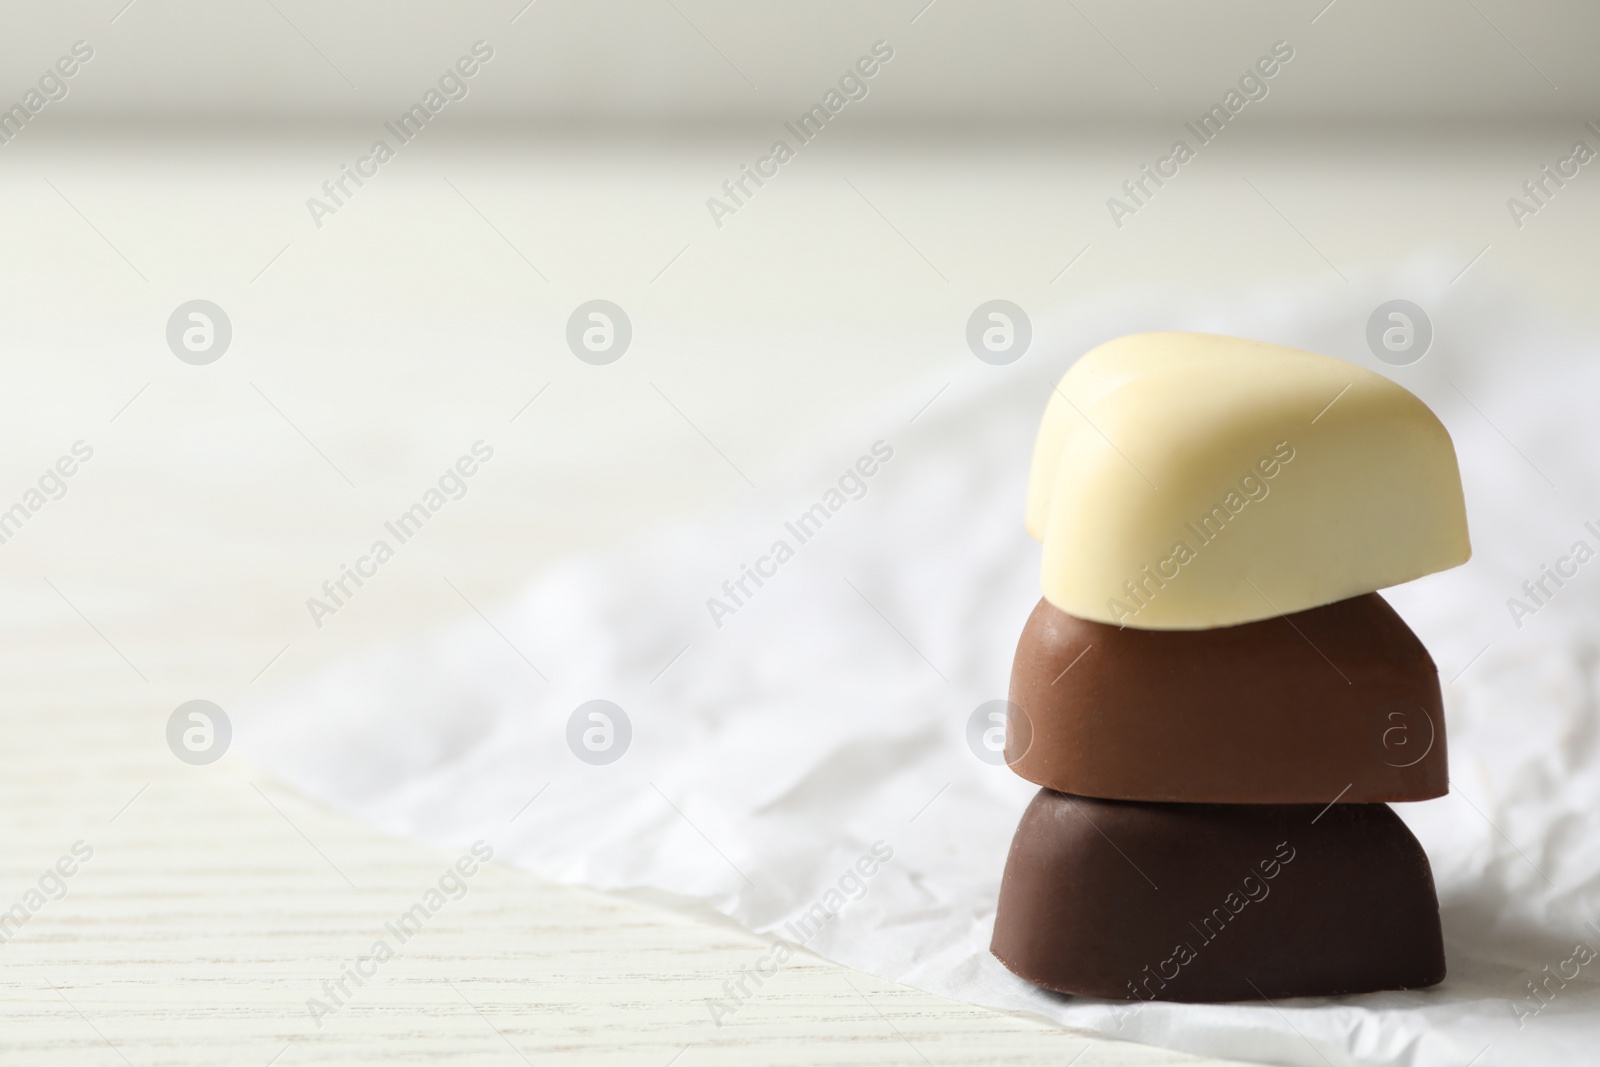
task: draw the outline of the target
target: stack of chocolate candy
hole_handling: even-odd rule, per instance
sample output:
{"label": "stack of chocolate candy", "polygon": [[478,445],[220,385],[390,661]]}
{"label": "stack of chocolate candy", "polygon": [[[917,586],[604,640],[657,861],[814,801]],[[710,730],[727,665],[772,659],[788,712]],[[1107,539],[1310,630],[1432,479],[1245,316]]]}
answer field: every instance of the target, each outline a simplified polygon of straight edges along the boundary
{"label": "stack of chocolate candy", "polygon": [[1375,591],[1463,563],[1470,553],[1457,460],[1447,431],[1420,400],[1388,379],[1337,359],[1263,343],[1212,335],[1165,333],[1128,336],[1090,351],[1059,381],[1039,431],[1029,490],[1027,528],[1043,542],[1043,597],[1024,626],[1012,675],[1005,758],[1015,772],[1044,787],[1023,814],[1004,872],[991,950],[1012,972],[1049,989],[1101,998],[1212,1001],[1352,993],[1433,985],[1445,976],[1438,907],[1426,854],[1387,803],[1435,798],[1448,791],[1444,726],[1437,670],[1421,641]]}

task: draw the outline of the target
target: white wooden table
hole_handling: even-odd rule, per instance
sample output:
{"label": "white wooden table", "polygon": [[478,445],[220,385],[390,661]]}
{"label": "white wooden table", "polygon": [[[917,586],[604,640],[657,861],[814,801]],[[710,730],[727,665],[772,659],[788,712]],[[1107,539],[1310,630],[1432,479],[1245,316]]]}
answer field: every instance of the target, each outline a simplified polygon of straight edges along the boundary
{"label": "white wooden table", "polygon": [[[1426,249],[1451,274],[1485,251],[1460,284],[1507,276],[1580,313],[1591,296],[1600,185],[1575,187],[1522,232],[1509,226],[1503,201],[1570,131],[1356,145],[1241,126],[1120,232],[1108,225],[1103,201],[1170,130],[945,149],[836,139],[811,149],[721,231],[710,226],[702,202],[768,130],[672,147],[660,140],[617,147],[527,136],[485,144],[438,128],[317,230],[303,202],[370,134],[357,128],[281,143],[224,133],[204,144],[109,129],[86,141],[35,129],[1,159],[0,509],[78,439],[96,456],[0,550],[0,908],[12,907],[80,839],[94,853],[0,950],[0,1061],[17,1064],[602,1063],[1171,1063],[1196,1061],[941,1000],[809,958],[788,966],[721,1029],[703,1004],[752,957],[753,937],[633,902],[551,885],[494,864],[318,1027],[306,1008],[454,858],[318,809],[231,756],[199,768],[175,760],[162,735],[173,708],[196,697],[226,705],[367,646],[467,612],[445,581],[489,604],[567,553],[745,490],[705,441],[711,439],[757,481],[784,450],[932,367],[966,365],[960,334],[971,307],[998,294],[1038,310],[1133,285],[1232,293],[1293,279],[1355,275]],[[321,630],[309,623],[304,602],[386,513],[475,438],[494,436],[497,471]],[[604,378],[565,352],[561,333],[571,308],[598,295],[624,304],[636,325],[635,349]],[[163,341],[167,315],[195,296],[219,302],[235,327],[231,351],[207,368],[180,364]],[[511,418],[547,385],[535,418]],[[659,401],[670,394],[705,438]]]}

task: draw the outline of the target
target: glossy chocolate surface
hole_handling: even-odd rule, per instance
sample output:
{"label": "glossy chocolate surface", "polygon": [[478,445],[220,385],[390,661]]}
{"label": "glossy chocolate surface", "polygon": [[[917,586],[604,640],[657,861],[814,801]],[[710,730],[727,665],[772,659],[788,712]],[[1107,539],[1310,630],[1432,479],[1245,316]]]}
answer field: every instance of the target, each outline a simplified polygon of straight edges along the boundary
{"label": "glossy chocolate surface", "polygon": [[1002,882],[992,943],[993,954],[1017,975],[1051,990],[1099,998],[1203,1002],[1347,994],[1428,986],[1443,980],[1445,969],[1438,908],[1430,866],[1421,846],[1393,811],[1383,804],[1263,805],[1158,804],[1100,800],[1041,790],[1027,808],[1015,835]]}
{"label": "glossy chocolate surface", "polygon": [[1123,628],[1076,618],[1041,600],[1026,623],[1014,660],[1005,759],[1020,776],[1048,788],[1081,795],[1133,800],[1260,804],[1410,802],[1443,796],[1448,790],[1444,721],[1437,671],[1427,651],[1403,620],[1375,593],[1286,616],[1218,629],[1184,631]]}

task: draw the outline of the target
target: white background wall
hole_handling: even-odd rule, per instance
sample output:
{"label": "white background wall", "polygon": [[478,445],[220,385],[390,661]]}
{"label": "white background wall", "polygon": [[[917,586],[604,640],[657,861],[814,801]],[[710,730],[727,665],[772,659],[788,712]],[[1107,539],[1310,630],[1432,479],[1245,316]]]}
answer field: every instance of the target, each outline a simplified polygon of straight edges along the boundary
{"label": "white background wall", "polygon": [[420,93],[450,61],[480,37],[497,49],[491,76],[473,88],[475,116],[575,121],[758,118],[786,115],[817,97],[873,40],[887,39],[898,51],[891,69],[873,85],[872,114],[881,120],[1108,120],[1186,116],[1213,102],[1272,41],[1288,40],[1298,52],[1292,75],[1273,86],[1276,119],[1419,120],[1513,118],[1537,115],[1594,118],[1600,98],[1600,5],[1572,0],[1226,0],[1222,2],[1074,0],[911,0],[866,4],[837,0],[783,4],[706,0],[557,0],[432,3],[415,0],[227,0],[62,0],[8,6],[0,38],[0,99],[15,99],[76,39],[90,41],[97,54],[60,110],[73,118],[285,118],[385,116]]}

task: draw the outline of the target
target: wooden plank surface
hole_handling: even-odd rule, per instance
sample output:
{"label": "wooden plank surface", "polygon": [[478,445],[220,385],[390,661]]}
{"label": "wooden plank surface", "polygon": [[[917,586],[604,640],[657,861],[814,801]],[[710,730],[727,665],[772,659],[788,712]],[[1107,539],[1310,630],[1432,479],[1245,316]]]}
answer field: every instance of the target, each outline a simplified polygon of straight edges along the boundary
{"label": "wooden plank surface", "polygon": [[[612,896],[549,884],[493,861],[461,881],[466,888],[403,942],[387,929],[450,869],[458,855],[398,840],[321,809],[231,757],[206,767],[186,767],[160,746],[165,715],[115,699],[121,684],[80,677],[73,701],[6,701],[0,750],[0,893],[9,907],[79,842],[93,853],[0,949],[0,1062],[11,1064],[309,1064],[574,1062],[641,1065],[957,1063],[1147,1065],[1203,1062],[1130,1044],[1088,1040],[1043,1022],[958,1004],[802,955],[784,968],[733,1016],[716,1027],[705,1004],[762,949],[755,937]],[[380,938],[396,950],[358,984],[347,974]]]}

